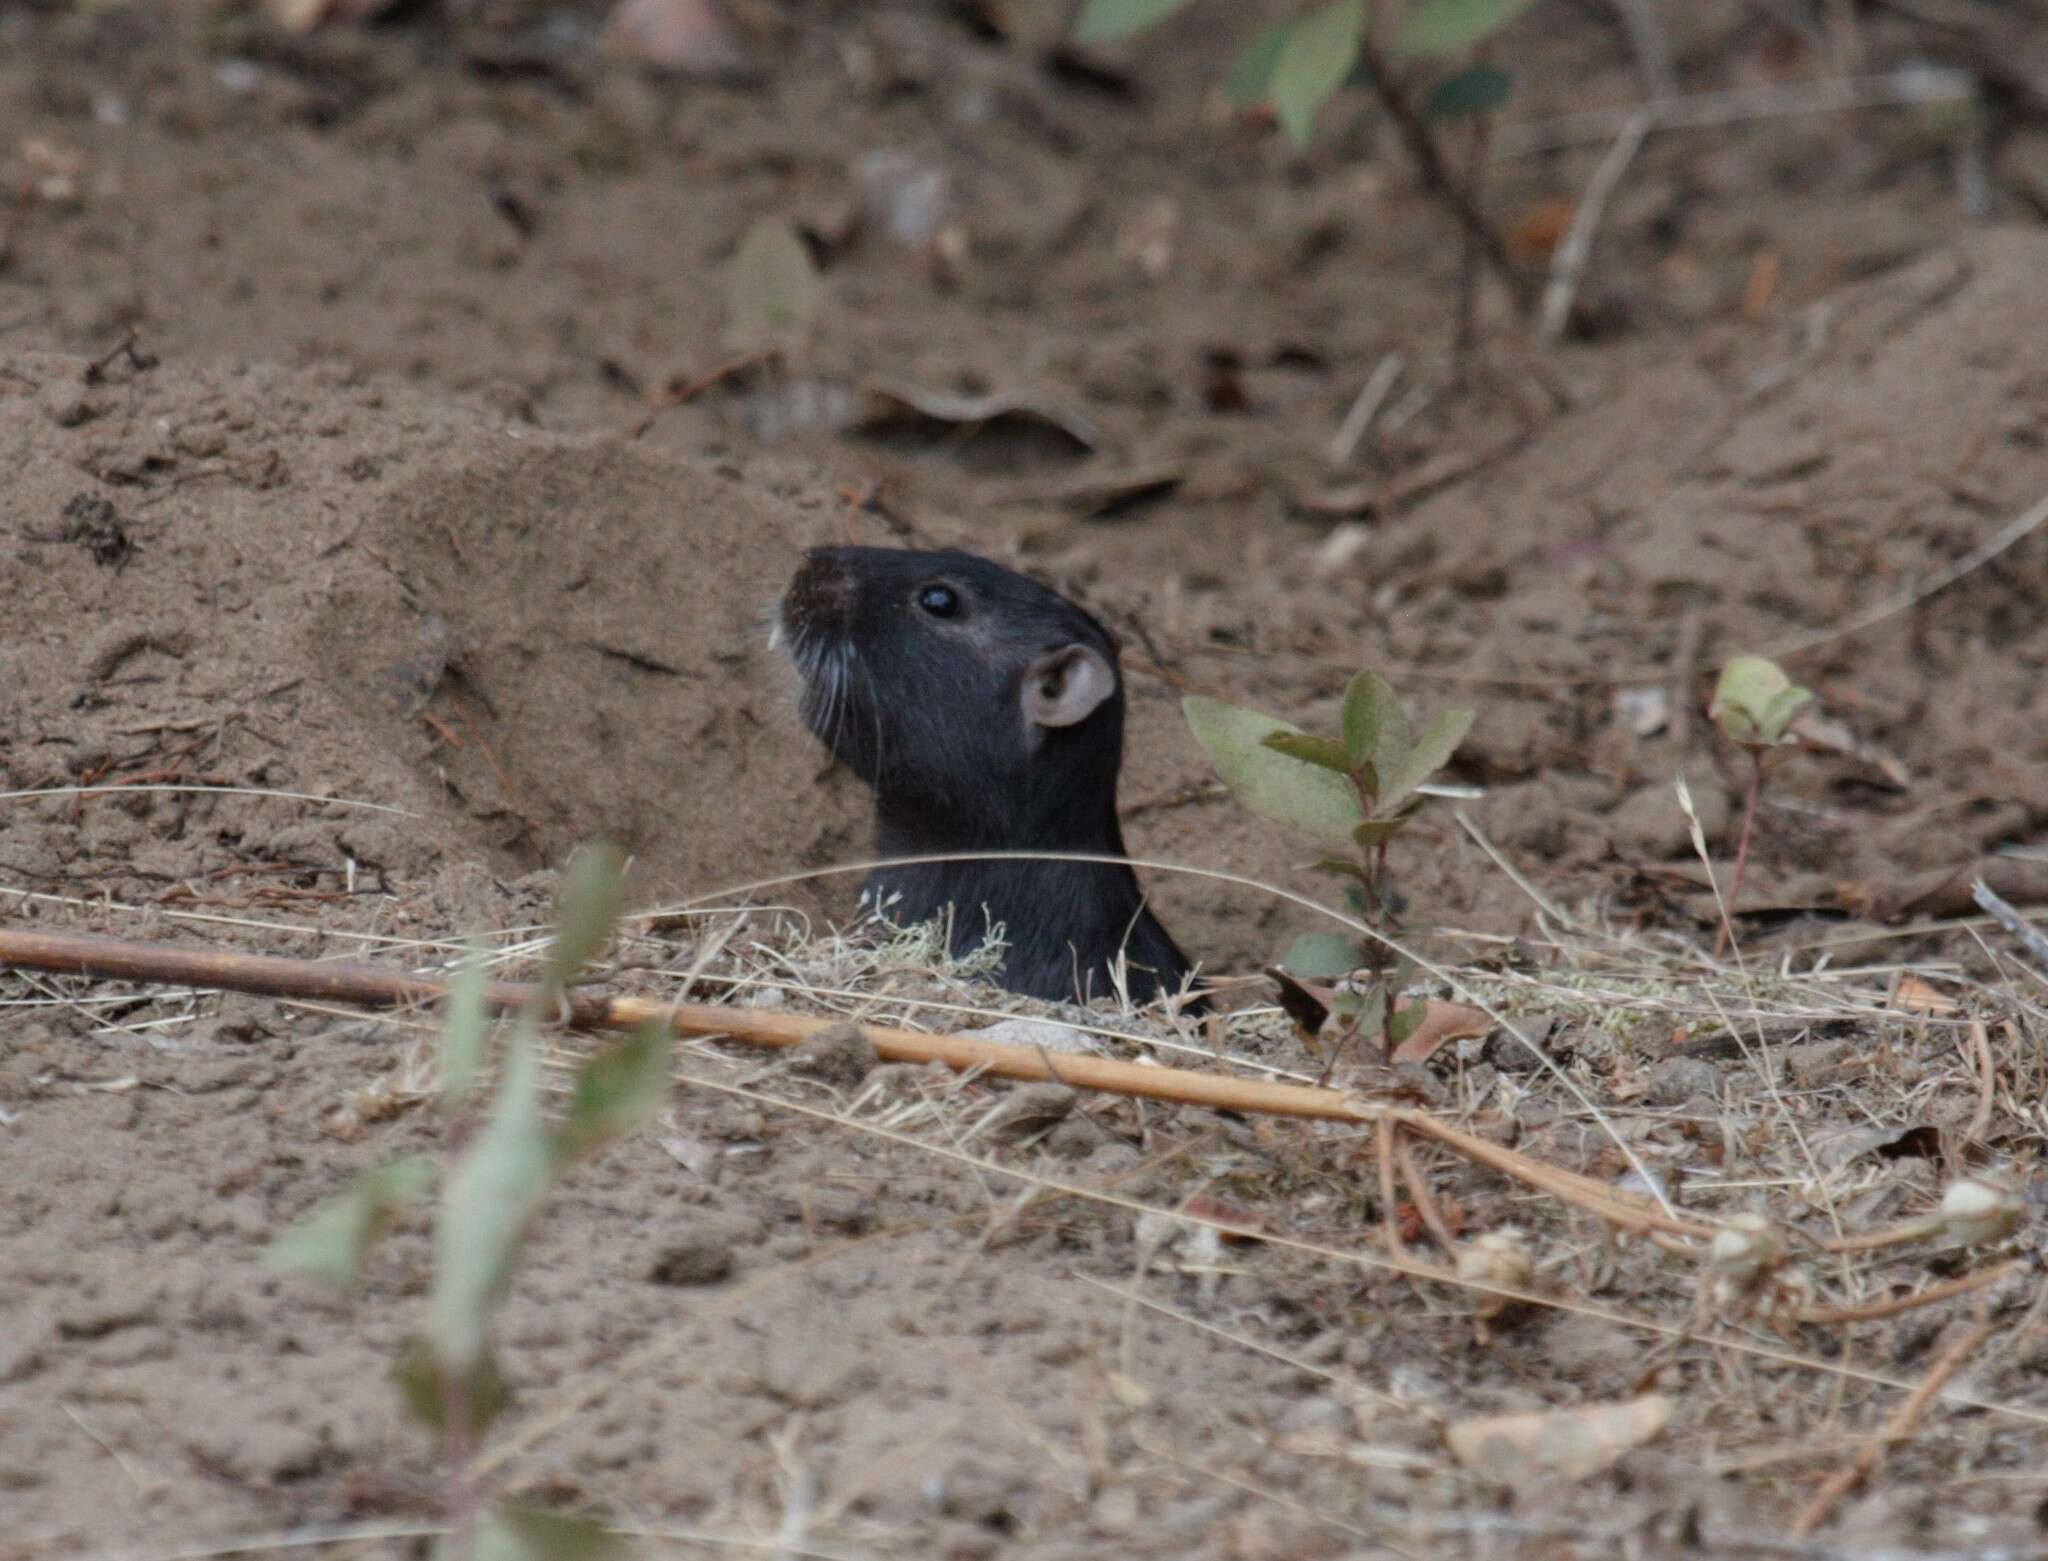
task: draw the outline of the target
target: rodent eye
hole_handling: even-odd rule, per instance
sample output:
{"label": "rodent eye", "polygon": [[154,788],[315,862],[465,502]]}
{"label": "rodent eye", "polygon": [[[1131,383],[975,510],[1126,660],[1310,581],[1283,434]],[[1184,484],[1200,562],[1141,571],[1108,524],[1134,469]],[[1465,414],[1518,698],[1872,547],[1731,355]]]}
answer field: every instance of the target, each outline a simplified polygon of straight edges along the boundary
{"label": "rodent eye", "polygon": [[932,583],[920,587],[915,598],[918,608],[934,618],[949,619],[958,615],[961,603],[958,594],[951,586],[940,583]]}

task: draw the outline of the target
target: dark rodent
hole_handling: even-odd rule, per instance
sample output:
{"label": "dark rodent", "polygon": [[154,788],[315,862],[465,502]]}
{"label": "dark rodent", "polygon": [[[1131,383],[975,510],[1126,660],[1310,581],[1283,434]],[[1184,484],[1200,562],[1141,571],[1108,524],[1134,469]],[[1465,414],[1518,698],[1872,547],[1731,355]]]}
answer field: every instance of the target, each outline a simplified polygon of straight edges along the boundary
{"label": "dark rodent", "polygon": [[[1095,617],[1034,581],[966,552],[828,547],[810,550],[780,604],[780,637],[803,678],[802,715],[813,733],[875,792],[877,856],[887,858],[987,851],[1057,851],[1125,855],[1115,802],[1123,745],[1124,702],[1116,641]],[[1124,956],[1132,998],[1180,992],[1191,966],[1148,908],[1128,864],[1030,860],[982,860],[881,866],[866,880],[865,897],[895,922],[912,924],[952,910],[951,950],[958,956],[982,946],[992,923],[1004,927],[1006,948],[998,979],[1013,991],[1057,1000],[1112,992],[1111,960]]]}

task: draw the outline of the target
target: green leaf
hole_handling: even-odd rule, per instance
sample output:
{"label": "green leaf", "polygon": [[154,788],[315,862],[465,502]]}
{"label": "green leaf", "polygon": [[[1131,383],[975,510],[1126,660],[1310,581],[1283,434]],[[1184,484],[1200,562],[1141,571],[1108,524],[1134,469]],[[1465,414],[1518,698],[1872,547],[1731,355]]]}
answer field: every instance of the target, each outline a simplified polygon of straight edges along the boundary
{"label": "green leaf", "polygon": [[1506,72],[1492,66],[1478,65],[1459,72],[1437,83],[1424,100],[1423,111],[1426,117],[1445,121],[1475,117],[1497,110],[1508,96],[1512,80]]}
{"label": "green leaf", "polygon": [[1344,692],[1341,719],[1345,750],[1352,766],[1372,765],[1382,785],[1389,762],[1398,763],[1406,754],[1410,744],[1408,723],[1396,692],[1384,678],[1367,669],[1355,675]]}
{"label": "green leaf", "polygon": [[1296,20],[1278,49],[1268,89],[1278,122],[1298,147],[1307,145],[1318,110],[1348,75],[1359,54],[1359,35],[1366,12],[1365,0],[1330,0]]}
{"label": "green leaf", "polygon": [[1387,1021],[1385,1033],[1389,1049],[1397,1047],[1408,1038],[1420,1026],[1427,1014],[1427,1004],[1420,1002],[1413,1002],[1405,1007],[1395,1010]]}
{"label": "green leaf", "polygon": [[1235,56],[1228,70],[1225,85],[1227,99],[1234,108],[1243,110],[1269,101],[1273,76],[1283,47],[1293,24],[1292,19],[1284,19],[1263,29]]}
{"label": "green leaf", "polygon": [[1356,880],[1357,885],[1363,885],[1367,878],[1366,870],[1355,860],[1344,858],[1325,858],[1311,864],[1313,870],[1319,871]]}
{"label": "green leaf", "polygon": [[1766,707],[1758,723],[1761,734],[1765,740],[1774,743],[1781,741],[1786,729],[1797,710],[1814,698],[1811,690],[1796,685],[1782,690]]}
{"label": "green leaf", "polygon": [[1448,763],[1469,732],[1475,720],[1475,712],[1463,709],[1447,709],[1439,712],[1431,718],[1399,764],[1382,769],[1382,789],[1376,798],[1376,806],[1382,810],[1406,797]]}
{"label": "green leaf", "polygon": [[1392,839],[1408,822],[1406,817],[1368,819],[1360,823],[1353,829],[1353,839],[1362,849],[1374,849]]}
{"label": "green leaf", "polygon": [[1185,7],[1189,0],[1085,0],[1075,27],[1076,41],[1087,43],[1116,41],[1156,25]]}
{"label": "green leaf", "polygon": [[1183,711],[1194,735],[1208,753],[1219,774],[1245,806],[1267,818],[1333,844],[1350,845],[1352,830],[1363,817],[1354,790],[1343,777],[1277,753],[1264,745],[1264,739],[1275,731],[1297,733],[1299,729],[1265,714],[1200,695],[1185,696]]}
{"label": "green leaf", "polygon": [[1776,664],[1766,658],[1752,655],[1735,658],[1722,671],[1709,712],[1731,742],[1753,748],[1772,746],[1782,742],[1785,728],[1798,709],[1813,698],[1812,691],[1794,684]]}
{"label": "green leaf", "polygon": [[270,1244],[263,1261],[275,1270],[305,1275],[340,1286],[356,1282],[376,1240],[390,1228],[398,1213],[432,1187],[437,1170],[434,1160],[411,1156],[361,1174],[344,1194],[311,1212],[280,1233]]}
{"label": "green leaf", "polygon": [[448,987],[440,1031],[441,1088],[444,1099],[453,1106],[465,1103],[482,1082],[490,1026],[484,998],[488,975],[488,949],[481,940],[474,940]]}
{"label": "green leaf", "polygon": [[668,1097],[672,1032],[658,1020],[642,1026],[630,1038],[586,1059],[576,1071],[570,1107],[553,1141],[558,1164],[587,1155],[657,1114]]}
{"label": "green leaf", "polygon": [[556,930],[543,977],[544,990],[558,995],[604,947],[616,922],[623,896],[623,855],[614,847],[599,842],[580,847],[569,861],[559,895]]}
{"label": "green leaf", "polygon": [[1341,991],[1333,995],[1329,1005],[1330,1013],[1348,1024],[1356,1022],[1365,1006],[1367,1000],[1363,994],[1351,991]]}
{"label": "green leaf", "polygon": [[1360,1001],[1355,1016],[1358,1026],[1369,1034],[1378,1034],[1386,1022],[1388,995],[1386,986],[1382,983],[1374,986],[1369,992],[1360,995]]}
{"label": "green leaf", "polygon": [[1397,53],[1412,56],[1452,54],[1490,37],[1531,4],[1534,0],[1425,0],[1408,13],[1395,35],[1394,46]]}
{"label": "green leaf", "polygon": [[[402,1346],[391,1373],[413,1418],[435,1432],[445,1434],[449,1424],[448,1411],[456,1399],[427,1339],[415,1335]],[[494,1354],[487,1349],[463,1384],[460,1399],[466,1439],[480,1436],[512,1402],[513,1395]]]}
{"label": "green leaf", "polygon": [[1263,745],[1279,753],[1347,776],[1351,767],[1345,749],[1340,745],[1327,739],[1308,734],[1277,731],[1263,739]]}
{"label": "green leaf", "polygon": [[503,1503],[479,1515],[465,1561],[614,1561],[631,1553],[631,1545],[624,1536],[592,1518],[556,1513]]}
{"label": "green leaf", "polygon": [[456,1377],[471,1378],[485,1355],[489,1315],[507,1284],[526,1229],[543,1202],[552,1178],[553,1162],[542,1114],[537,1034],[529,1016],[514,1028],[501,1071],[491,1116],[446,1180],[435,1235],[435,1269],[427,1332],[441,1370]]}
{"label": "green leaf", "polygon": [[1332,933],[1309,933],[1296,938],[1280,962],[1288,972],[1300,979],[1313,981],[1341,979],[1357,969],[1361,960],[1360,951],[1348,940]]}
{"label": "green leaf", "polygon": [[752,224],[732,257],[728,274],[728,332],[735,342],[754,345],[804,334],[815,318],[822,298],[823,287],[809,250],[788,220],[768,216]]}

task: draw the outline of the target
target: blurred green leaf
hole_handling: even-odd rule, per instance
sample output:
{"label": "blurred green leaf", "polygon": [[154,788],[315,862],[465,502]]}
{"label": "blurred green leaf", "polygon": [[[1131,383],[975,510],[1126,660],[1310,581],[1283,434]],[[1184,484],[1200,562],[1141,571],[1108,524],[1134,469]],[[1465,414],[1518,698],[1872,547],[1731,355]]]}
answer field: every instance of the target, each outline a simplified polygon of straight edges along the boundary
{"label": "blurred green leaf", "polygon": [[1388,989],[1384,983],[1376,983],[1368,992],[1360,995],[1360,1001],[1354,1017],[1359,1028],[1371,1035],[1379,1035],[1386,1021],[1388,1000]]}
{"label": "blurred green leaf", "polygon": [[656,1020],[643,1026],[628,1038],[586,1059],[576,1070],[570,1106],[553,1142],[559,1164],[587,1155],[657,1114],[668,1097],[672,1031]]}
{"label": "blurred green leaf", "polygon": [[1365,995],[1352,991],[1341,991],[1333,995],[1329,1006],[1331,1014],[1348,1024],[1357,1021],[1366,1003]]}
{"label": "blurred green leaf", "polygon": [[550,994],[562,992],[604,947],[611,935],[623,898],[623,855],[613,846],[594,842],[576,850],[565,871],[557,905],[556,930],[543,978],[544,987]]}
{"label": "blurred green leaf", "polygon": [[1457,52],[1492,35],[1532,4],[1534,0],[1424,0],[1407,14],[1395,35],[1395,52],[1410,56],[1440,55]]}
{"label": "blurred green leaf", "polygon": [[[437,1433],[446,1433],[450,1403],[449,1378],[443,1373],[430,1342],[416,1335],[404,1344],[392,1371],[406,1405],[416,1420]],[[461,1401],[466,1437],[473,1439],[482,1434],[511,1403],[513,1395],[493,1352],[487,1349],[462,1385]]]}
{"label": "blurred green leaf", "polygon": [[344,1194],[312,1211],[280,1233],[269,1245],[264,1262],[275,1270],[305,1275],[340,1286],[356,1282],[375,1242],[391,1225],[399,1213],[433,1186],[436,1164],[426,1157],[408,1157],[361,1174]]}
{"label": "blurred green leaf", "polygon": [[1275,732],[1263,739],[1263,745],[1277,752],[1340,774],[1349,774],[1350,764],[1344,748],[1335,742],[1310,734],[1291,732]]}
{"label": "blurred green leaf", "polygon": [[1363,849],[1373,849],[1384,844],[1398,834],[1408,821],[1405,817],[1369,819],[1356,825],[1352,833],[1355,843]]}
{"label": "blurred green leaf", "polygon": [[1284,19],[1261,30],[1235,56],[1227,73],[1225,87],[1227,99],[1234,108],[1243,110],[1269,101],[1272,81],[1281,51],[1293,24],[1291,19]]}
{"label": "blurred green leaf", "polygon": [[490,1025],[483,994],[489,977],[487,945],[474,939],[449,985],[443,1009],[440,1038],[442,1096],[449,1104],[461,1106],[481,1085],[485,1063]]}
{"label": "blurred green leaf", "polygon": [[743,237],[730,262],[728,274],[728,331],[735,343],[757,345],[803,334],[815,319],[824,290],[807,245],[787,220],[766,216],[756,221]]}
{"label": "blurred green leaf", "polygon": [[593,1519],[502,1503],[479,1514],[468,1545],[457,1551],[458,1538],[449,1534],[436,1543],[434,1561],[614,1561],[631,1553],[632,1546],[625,1536]]}
{"label": "blurred green leaf", "polygon": [[1088,43],[1116,41],[1158,24],[1186,6],[1190,0],[1085,0],[1075,27],[1077,41]]}
{"label": "blurred green leaf", "polygon": [[1366,870],[1357,860],[1346,858],[1325,858],[1310,864],[1314,870],[1348,878],[1356,881],[1356,885],[1346,891],[1348,895],[1356,895],[1358,891],[1357,885],[1362,885],[1367,879]]}
{"label": "blurred green leaf", "polygon": [[1376,798],[1376,805],[1381,811],[1401,801],[1448,763],[1470,731],[1475,719],[1473,710],[1449,709],[1438,712],[1431,718],[1399,764],[1382,770],[1382,789]]}
{"label": "blurred green leaf", "polygon": [[1274,821],[1332,843],[1347,845],[1362,815],[1354,790],[1343,777],[1272,751],[1263,740],[1273,732],[1299,733],[1299,729],[1268,715],[1198,694],[1183,699],[1183,710],[1194,735],[1208,753],[1219,774],[1245,806]]}
{"label": "blurred green leaf", "polygon": [[522,1018],[509,1040],[490,1117],[446,1180],[435,1235],[436,1260],[427,1331],[442,1372],[471,1377],[485,1353],[489,1315],[509,1279],[526,1228],[542,1204],[551,1181],[553,1162],[541,1107],[538,1039],[530,1018]]}
{"label": "blurred green leaf", "polygon": [[1479,65],[1459,72],[1437,83],[1426,96],[1423,106],[1424,116],[1438,120],[1452,120],[1474,117],[1497,110],[1507,98],[1512,80],[1506,72],[1493,66]]}
{"label": "blurred green leaf", "polygon": [[1298,979],[1314,981],[1341,979],[1357,968],[1360,962],[1360,951],[1349,940],[1332,933],[1309,933],[1296,938],[1282,959],[1282,966]]}
{"label": "blurred green leaf", "polygon": [[1761,656],[1742,656],[1730,661],[1721,674],[1709,712],[1731,742],[1747,747],[1768,747],[1782,742],[1786,726],[1798,709],[1813,698],[1812,691],[1794,684],[1777,664]]}
{"label": "blurred green leaf", "polygon": [[1395,1010],[1387,1023],[1386,1032],[1389,1049],[1397,1047],[1412,1035],[1427,1016],[1427,1004],[1417,1001]]}
{"label": "blurred green leaf", "polygon": [[1268,92],[1278,121],[1297,146],[1307,146],[1319,108],[1346,78],[1359,55],[1359,35],[1366,12],[1365,0],[1329,0],[1324,4],[1298,18],[1288,30],[1274,60]]}
{"label": "blurred green leaf", "polygon": [[1347,686],[1343,700],[1341,719],[1345,749],[1352,766],[1372,765],[1378,785],[1371,788],[1377,796],[1390,764],[1398,765],[1409,749],[1409,727],[1397,693],[1383,677],[1367,669],[1356,674]]}

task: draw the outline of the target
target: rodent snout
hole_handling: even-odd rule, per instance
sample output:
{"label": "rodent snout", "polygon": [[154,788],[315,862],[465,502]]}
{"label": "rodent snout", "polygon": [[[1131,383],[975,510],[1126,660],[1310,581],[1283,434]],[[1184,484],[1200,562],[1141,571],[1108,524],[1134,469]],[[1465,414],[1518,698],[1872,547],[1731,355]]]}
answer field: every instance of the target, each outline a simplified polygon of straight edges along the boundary
{"label": "rodent snout", "polygon": [[807,554],[786,591],[783,602],[784,625],[795,634],[844,626],[851,617],[856,589],[852,573],[827,550],[817,549]]}

